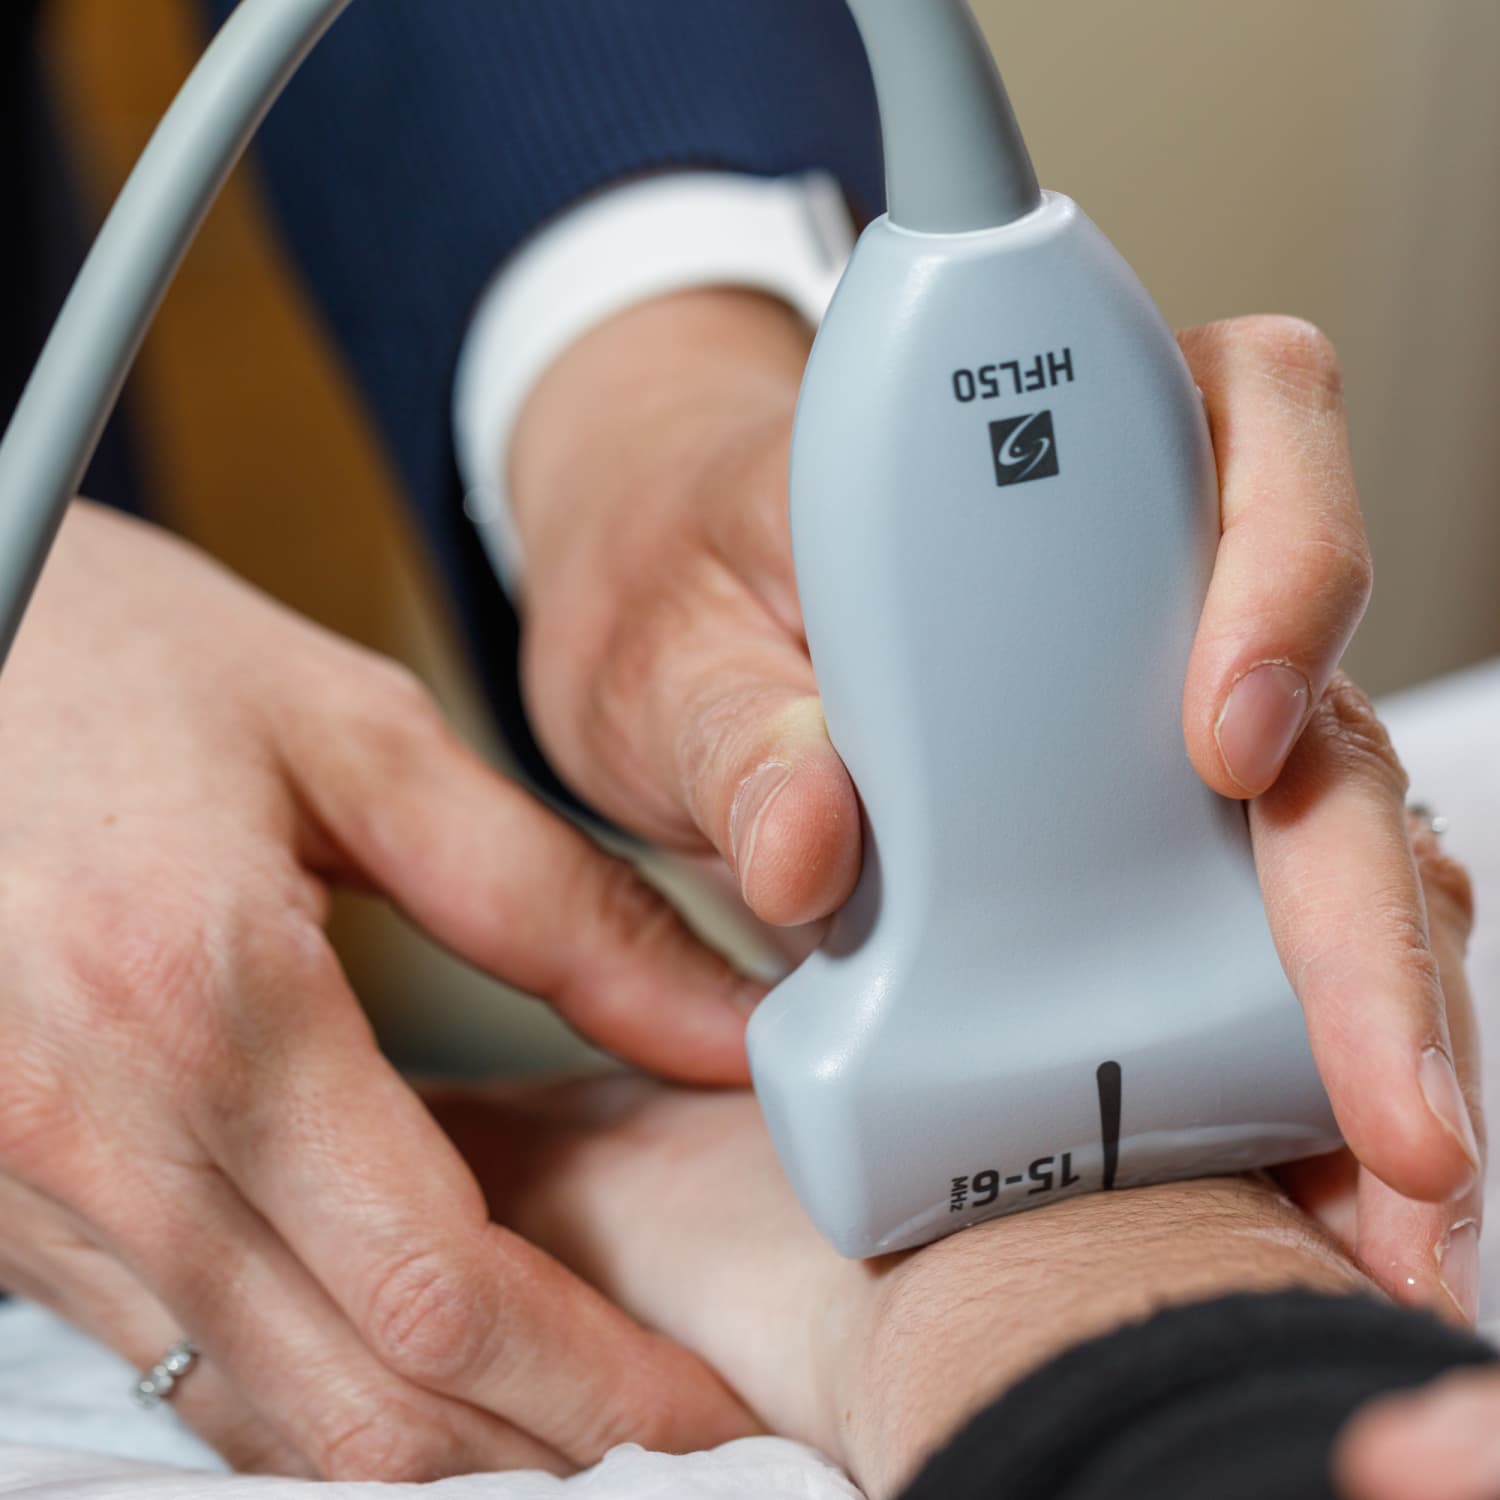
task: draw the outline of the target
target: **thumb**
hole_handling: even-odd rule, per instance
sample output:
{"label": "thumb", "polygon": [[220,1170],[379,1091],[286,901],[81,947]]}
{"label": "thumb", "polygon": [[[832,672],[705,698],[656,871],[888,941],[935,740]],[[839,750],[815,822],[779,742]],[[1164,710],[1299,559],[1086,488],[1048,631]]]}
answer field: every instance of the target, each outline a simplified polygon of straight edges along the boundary
{"label": "thumb", "polygon": [[1330,682],[1369,600],[1372,567],[1354,479],[1336,354],[1328,340],[1310,325],[1288,318],[1244,318],[1184,333],[1181,343],[1208,407],[1221,479],[1222,536],[1187,675],[1183,700],[1186,741],[1192,761],[1209,786],[1227,797],[1260,796],[1275,782]]}
{"label": "thumb", "polygon": [[384,671],[377,689],[282,730],[287,765],[312,822],[317,862],[330,877],[367,883],[385,894],[414,922],[453,953],[500,979],[549,1001],[576,1030],[601,1048],[648,1070],[699,1084],[739,1084],[748,1080],[743,1030],[762,990],[694,936],[667,903],[625,862],[605,854],[580,832],[488,767],[456,737],[419,683]]}
{"label": "thumb", "polygon": [[1491,1368],[1456,1371],[1414,1393],[1400,1393],[1378,1400],[1356,1413],[1343,1432],[1335,1449],[1334,1468],[1346,1500],[1489,1500],[1500,1491],[1500,1444],[1495,1435],[1500,1414],[1500,1380]]}
{"label": "thumb", "polygon": [[[672,839],[678,819],[717,850],[731,869],[745,903],[764,923],[792,927],[823,919],[845,902],[857,879],[862,852],[859,807],[851,779],[829,737],[806,649],[737,581],[721,585],[672,602],[671,613],[693,623],[667,636],[649,627],[638,644],[610,661],[594,696],[624,707],[612,744],[638,747],[627,759],[629,777],[613,776],[615,794],[602,805],[639,827],[641,809],[671,809],[645,830]],[[587,778],[578,778],[586,796],[595,789]],[[647,662],[640,681],[633,657]]]}

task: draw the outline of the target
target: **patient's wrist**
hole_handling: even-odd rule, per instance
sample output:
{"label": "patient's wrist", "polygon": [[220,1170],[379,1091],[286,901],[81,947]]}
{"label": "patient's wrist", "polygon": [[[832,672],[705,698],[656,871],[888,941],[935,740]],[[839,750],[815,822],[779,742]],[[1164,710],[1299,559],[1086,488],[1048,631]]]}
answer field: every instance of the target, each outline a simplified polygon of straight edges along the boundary
{"label": "patient's wrist", "polygon": [[1370,1401],[1399,1388],[1421,1385],[1459,1366],[1494,1363],[1495,1353],[1466,1330],[1443,1324],[1435,1316],[1368,1296],[1332,1295],[1295,1288],[1267,1293],[1242,1293],[1171,1307],[1064,1351],[982,1410],[924,1466],[902,1500],[1103,1500],[1104,1496],[1172,1500],[1265,1500],[1269,1497],[1325,1496],[1339,1461],[1337,1446],[1350,1418]]}
{"label": "patient's wrist", "polygon": [[892,1494],[973,1412],[1066,1349],[1170,1305],[1205,1300],[1227,1292],[1300,1287],[1337,1294],[1368,1289],[1368,1284],[1342,1252],[1267,1182],[1235,1177],[1083,1197],[982,1225],[889,1263],[861,1286],[851,1275],[848,1288],[861,1303],[825,1417],[835,1449],[873,1497]]}
{"label": "patient's wrist", "polygon": [[983,1224],[909,1254],[875,1262],[844,1261],[821,1239],[791,1193],[750,1095],[678,1092],[620,1076],[480,1108],[468,1124],[450,1108],[442,1112],[504,1222],[572,1267],[634,1315],[707,1359],[775,1433],[811,1442],[847,1465],[873,1498],[887,1496],[971,1414],[1067,1349],[1165,1307],[1235,1292],[1294,1287],[1345,1294],[1369,1286],[1340,1249],[1262,1179],[1217,1179],[1081,1197]]}

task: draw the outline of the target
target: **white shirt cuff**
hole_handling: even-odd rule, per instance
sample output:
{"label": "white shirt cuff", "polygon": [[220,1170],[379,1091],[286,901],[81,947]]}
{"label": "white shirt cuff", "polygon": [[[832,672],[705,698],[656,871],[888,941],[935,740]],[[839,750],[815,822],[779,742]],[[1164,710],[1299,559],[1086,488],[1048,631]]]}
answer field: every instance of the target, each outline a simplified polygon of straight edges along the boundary
{"label": "white shirt cuff", "polygon": [[588,200],[539,232],[506,263],[478,303],[462,349],[454,382],[453,417],[458,466],[466,490],[465,507],[507,592],[514,597],[524,564],[508,497],[508,457],[513,428],[533,388],[554,361],[591,328],[635,304],[678,290],[715,284],[751,288],[782,298],[815,326],[821,321],[853,246],[853,226],[838,183],[825,172],[772,180],[730,173],[684,172],[631,182]]}

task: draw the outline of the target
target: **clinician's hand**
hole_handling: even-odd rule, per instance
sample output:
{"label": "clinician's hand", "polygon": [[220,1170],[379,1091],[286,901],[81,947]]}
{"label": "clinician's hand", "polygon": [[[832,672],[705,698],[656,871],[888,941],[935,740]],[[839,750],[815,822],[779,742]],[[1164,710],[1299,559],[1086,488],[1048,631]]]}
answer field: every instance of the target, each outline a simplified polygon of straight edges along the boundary
{"label": "clinician's hand", "polygon": [[[1333,1469],[1341,1500],[1493,1500],[1500,1490],[1500,1375],[1492,1366],[1458,1371],[1415,1391],[1396,1393],[1366,1406],[1348,1423],[1335,1451]],[[1450,1001],[1462,1000],[1460,964],[1473,919],[1471,892],[1461,869],[1435,856],[1432,838],[1419,832],[1417,838],[1432,917],[1432,935],[1445,976],[1450,977]],[[1477,1235],[1466,1235],[1458,1252],[1465,1264],[1461,1273],[1475,1283],[1479,1273]],[[1455,1033],[1475,1025],[1471,1005],[1454,1008]]]}
{"label": "clinician's hand", "polygon": [[[790,552],[785,482],[792,416],[810,335],[784,306],[747,292],[712,290],[678,295],[639,307],[590,332],[556,363],[534,392],[516,434],[510,477],[526,559],[525,676],[532,716],[554,764],[594,806],[647,837],[685,850],[717,850],[729,864],[750,907],[769,923],[792,924],[827,916],[849,893],[861,862],[856,794],[826,734],[802,630]],[[1434,1258],[1476,1173],[1477,1155],[1404,821],[1405,780],[1365,699],[1334,671],[1367,603],[1371,569],[1350,464],[1337,362],[1325,337],[1293,319],[1253,318],[1192,330],[1181,343],[1207,401],[1222,480],[1223,539],[1185,689],[1187,749],[1204,780],[1227,797],[1251,798],[1258,859],[1278,944],[1307,1013],[1314,1048],[1343,1130],[1370,1182],[1362,1198],[1357,1242],[1373,1273],[1398,1295],[1448,1304]]]}
{"label": "clinician's hand", "polygon": [[653,1070],[712,1083],[744,1081],[743,1026],[756,992],[708,953],[632,875],[465,751],[418,688],[396,669],[290,615],[164,534],[81,504],[74,506],[0,687],[0,1050],[0,1285],[49,1305],[145,1368],[186,1334],[204,1358],[178,1390],[177,1409],[238,1466],[335,1478],[425,1479],[491,1467],[586,1465],[621,1440],[686,1450],[752,1430],[743,1407],[696,1358],[638,1326],[548,1258],[490,1222],[483,1196],[465,1164],[377,1047],[321,929],[330,882],[379,890],[457,954],[546,998],[591,1039]]}

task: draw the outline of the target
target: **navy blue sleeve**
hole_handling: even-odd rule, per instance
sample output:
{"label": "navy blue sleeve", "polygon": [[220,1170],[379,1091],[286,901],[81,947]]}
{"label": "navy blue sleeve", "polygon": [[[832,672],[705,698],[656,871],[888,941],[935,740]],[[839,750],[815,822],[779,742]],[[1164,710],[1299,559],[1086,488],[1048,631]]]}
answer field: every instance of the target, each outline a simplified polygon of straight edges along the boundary
{"label": "navy blue sleeve", "polygon": [[[521,727],[515,677],[515,626],[462,513],[452,454],[449,408],[455,360],[475,301],[499,265],[535,229],[585,195],[620,178],[655,169],[701,166],[772,176],[819,167],[836,174],[859,214],[879,212],[883,188],[874,90],[858,34],[842,0],[355,0],[267,120],[257,149],[282,228],[374,413],[476,651],[476,660],[504,726],[531,772],[555,791]],[[229,0],[210,0],[217,19],[233,8]]]}
{"label": "navy blue sleeve", "polygon": [[[58,130],[42,49],[37,0],[9,0],[0,7],[0,183],[4,183],[6,226],[0,237],[0,431],[8,424],[88,247],[87,219],[76,194],[71,162]],[[82,494],[126,511],[141,513],[144,509],[128,416],[134,386],[128,384],[118,411],[108,423],[82,485]]]}

